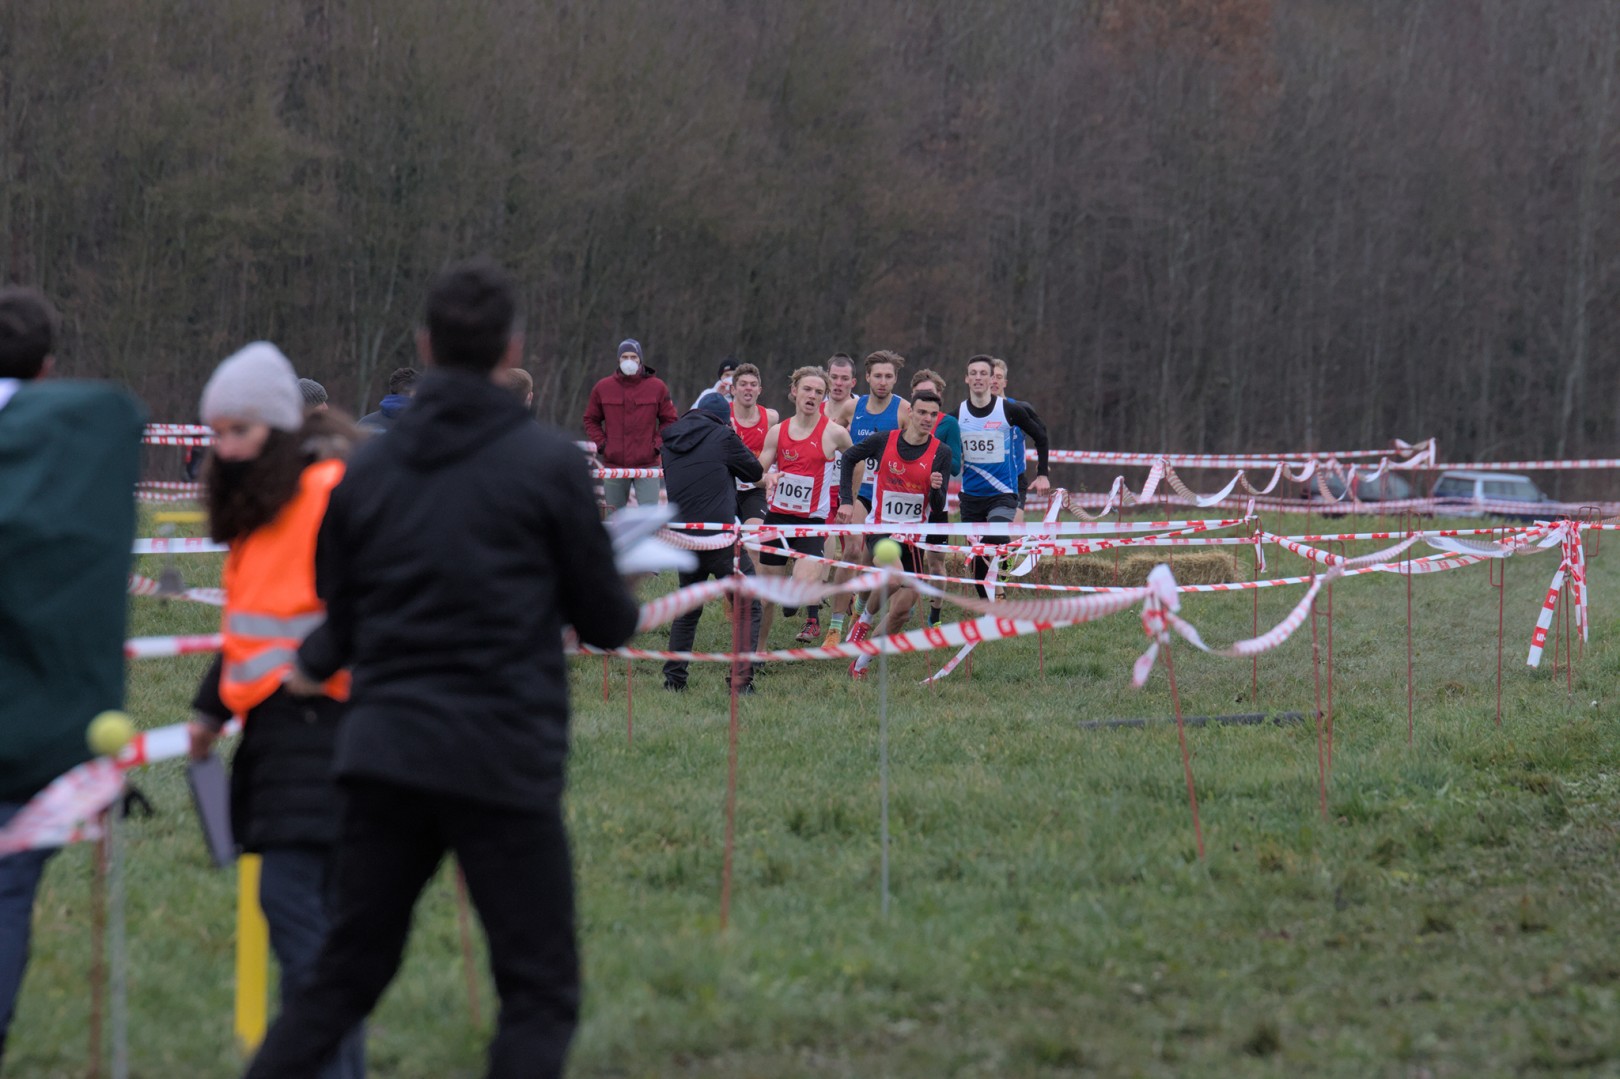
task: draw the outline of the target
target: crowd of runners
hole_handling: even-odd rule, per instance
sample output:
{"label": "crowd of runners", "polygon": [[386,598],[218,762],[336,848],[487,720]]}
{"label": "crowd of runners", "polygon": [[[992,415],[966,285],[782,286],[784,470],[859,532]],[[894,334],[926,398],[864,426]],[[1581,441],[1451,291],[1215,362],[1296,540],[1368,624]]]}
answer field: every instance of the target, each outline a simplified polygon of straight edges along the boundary
{"label": "crowd of runners", "polygon": [[[909,400],[897,394],[906,359],[887,350],[872,353],[859,363],[846,353],[832,356],[824,366],[802,366],[792,373],[784,413],[761,404],[764,383],[756,366],[742,363],[730,371],[729,424],[758,461],[763,476],[753,482],[737,478],[736,517],[745,524],[790,528],[859,523],[893,525],[897,534],[916,537],[930,524],[948,522],[948,491],[959,480],[958,507],[962,522],[1022,523],[1027,492],[1048,490],[1048,435],[1031,404],[1006,397],[1008,367],[1003,359],[977,354],[965,366],[966,397],[953,408],[945,398],[951,386],[945,377],[929,368],[915,371],[909,379]],[[850,579],[871,560],[882,534],[778,535],[760,547],[758,572],[808,582]],[[875,610],[887,608],[883,633],[898,632],[912,614],[918,593],[904,586],[885,599],[838,593],[824,627],[820,606],[808,606],[794,641],[810,646],[862,640],[872,632]],[[910,572],[944,573],[945,553],[904,544],[901,567]],[[762,615],[757,647],[767,650],[775,611],[768,606]],[[988,575],[986,559],[974,558],[970,570],[977,581]],[[939,622],[938,600],[927,609],[930,625]],[[925,535],[927,545],[946,545],[943,535]],[[849,673],[862,678],[865,663],[857,659]],[[1032,471],[1025,461],[1029,447],[1037,454]],[[797,617],[798,608],[783,608],[783,618]],[[855,392],[862,379],[867,392]]]}

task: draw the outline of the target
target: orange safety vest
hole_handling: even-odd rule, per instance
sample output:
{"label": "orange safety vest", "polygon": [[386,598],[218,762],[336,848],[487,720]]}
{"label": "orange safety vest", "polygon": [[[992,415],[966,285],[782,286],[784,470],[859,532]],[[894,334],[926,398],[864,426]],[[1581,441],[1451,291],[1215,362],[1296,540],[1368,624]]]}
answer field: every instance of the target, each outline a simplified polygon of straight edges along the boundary
{"label": "orange safety vest", "polygon": [[[221,700],[236,716],[243,716],[276,692],[294,663],[297,646],[325,620],[325,609],[315,592],[314,556],[317,536],[332,490],[345,474],[343,461],[330,460],[313,463],[302,472],[298,490],[272,521],[231,544],[224,568],[223,664],[219,690]],[[336,700],[347,700],[350,684],[349,672],[341,671],[324,684],[326,694]]]}

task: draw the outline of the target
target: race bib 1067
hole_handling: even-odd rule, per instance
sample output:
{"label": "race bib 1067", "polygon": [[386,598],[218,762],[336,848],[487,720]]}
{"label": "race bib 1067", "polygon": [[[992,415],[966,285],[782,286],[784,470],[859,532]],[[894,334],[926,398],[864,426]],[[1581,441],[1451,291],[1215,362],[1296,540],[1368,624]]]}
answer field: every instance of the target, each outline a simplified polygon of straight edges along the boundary
{"label": "race bib 1067", "polygon": [[813,477],[785,474],[781,474],[777,481],[772,507],[782,512],[797,514],[809,514],[815,491],[815,482]]}

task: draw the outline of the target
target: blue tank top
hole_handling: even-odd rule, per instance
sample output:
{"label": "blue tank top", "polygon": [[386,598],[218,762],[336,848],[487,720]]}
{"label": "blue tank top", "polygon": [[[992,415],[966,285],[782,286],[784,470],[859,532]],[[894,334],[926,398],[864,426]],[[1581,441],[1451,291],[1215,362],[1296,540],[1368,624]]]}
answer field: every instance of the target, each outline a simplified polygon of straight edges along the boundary
{"label": "blue tank top", "polygon": [[[899,406],[902,400],[898,395],[892,395],[888,404],[882,412],[872,414],[866,410],[867,395],[856,396],[854,410],[849,430],[853,443],[858,443],[874,433],[899,429]],[[874,482],[868,477],[860,486],[856,495],[870,504],[872,500]]]}
{"label": "blue tank top", "polygon": [[971,415],[968,401],[964,400],[959,407],[957,417],[962,439],[964,465],[961,493],[975,497],[984,497],[1016,493],[1018,476],[1025,470],[1022,452],[1015,459],[1013,432],[1018,430],[1006,418],[1003,399],[997,398],[990,414],[982,418]]}

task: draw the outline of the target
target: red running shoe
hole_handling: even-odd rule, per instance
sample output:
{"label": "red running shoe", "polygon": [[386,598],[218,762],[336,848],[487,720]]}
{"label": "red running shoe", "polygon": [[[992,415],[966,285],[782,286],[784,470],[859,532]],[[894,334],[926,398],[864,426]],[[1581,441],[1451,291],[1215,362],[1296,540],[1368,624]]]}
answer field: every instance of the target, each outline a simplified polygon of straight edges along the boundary
{"label": "red running shoe", "polygon": [[803,644],[815,644],[819,642],[822,631],[818,618],[807,618],[801,630],[794,638],[796,642]]}

